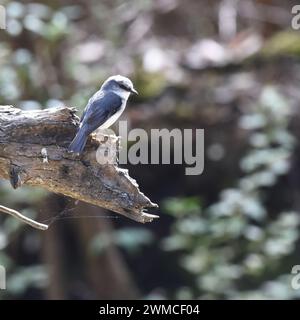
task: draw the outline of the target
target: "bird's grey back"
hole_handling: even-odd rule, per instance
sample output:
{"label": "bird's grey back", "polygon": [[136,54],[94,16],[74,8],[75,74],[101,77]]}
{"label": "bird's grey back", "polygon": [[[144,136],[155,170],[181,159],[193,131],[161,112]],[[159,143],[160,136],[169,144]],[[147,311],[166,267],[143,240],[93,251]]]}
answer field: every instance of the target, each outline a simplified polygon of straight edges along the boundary
{"label": "bird's grey back", "polygon": [[111,91],[107,92],[100,90],[94,94],[90,99],[84,111],[82,118],[81,126],[84,126],[88,132],[91,132],[103,124],[113,115],[119,111],[122,106],[122,99],[116,94]]}

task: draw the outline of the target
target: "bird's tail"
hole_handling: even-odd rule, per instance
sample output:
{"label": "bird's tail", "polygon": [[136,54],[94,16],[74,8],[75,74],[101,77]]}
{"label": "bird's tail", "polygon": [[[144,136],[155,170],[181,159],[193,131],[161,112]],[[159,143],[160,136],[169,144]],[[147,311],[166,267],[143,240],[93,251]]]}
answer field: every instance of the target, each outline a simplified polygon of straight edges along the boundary
{"label": "bird's tail", "polygon": [[86,144],[88,136],[84,131],[85,130],[79,130],[71,143],[68,148],[68,151],[71,152],[81,154]]}

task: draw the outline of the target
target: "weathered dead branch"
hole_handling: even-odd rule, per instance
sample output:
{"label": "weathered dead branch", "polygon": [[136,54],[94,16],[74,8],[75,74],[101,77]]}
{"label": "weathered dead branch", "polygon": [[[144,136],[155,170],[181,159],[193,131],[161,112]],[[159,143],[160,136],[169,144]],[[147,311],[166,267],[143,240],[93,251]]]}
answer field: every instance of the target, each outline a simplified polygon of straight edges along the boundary
{"label": "weathered dead branch", "polygon": [[[0,178],[9,180],[15,189],[23,184],[42,187],[54,192],[58,193],[114,211],[136,221],[144,223],[151,221],[158,216],[149,214],[144,211],[146,208],[157,207],[157,205],[151,202],[139,189],[136,181],[129,177],[127,170],[111,164],[101,165],[96,161],[96,151],[99,145],[99,141],[92,137],[88,141],[85,151],[81,156],[76,156],[67,152],[67,147],[74,136],[79,121],[74,108],[64,107],[33,111],[23,111],[10,106],[0,106]],[[118,143],[116,138],[114,143]]]}

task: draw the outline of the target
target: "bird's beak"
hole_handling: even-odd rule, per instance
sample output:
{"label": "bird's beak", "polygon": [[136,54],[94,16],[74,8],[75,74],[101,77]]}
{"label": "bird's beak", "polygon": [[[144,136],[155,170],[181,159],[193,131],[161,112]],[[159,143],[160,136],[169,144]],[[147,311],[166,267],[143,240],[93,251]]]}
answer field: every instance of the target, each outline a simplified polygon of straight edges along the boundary
{"label": "bird's beak", "polygon": [[131,93],[135,93],[133,94],[138,95],[137,89],[136,91],[133,87],[131,90]]}

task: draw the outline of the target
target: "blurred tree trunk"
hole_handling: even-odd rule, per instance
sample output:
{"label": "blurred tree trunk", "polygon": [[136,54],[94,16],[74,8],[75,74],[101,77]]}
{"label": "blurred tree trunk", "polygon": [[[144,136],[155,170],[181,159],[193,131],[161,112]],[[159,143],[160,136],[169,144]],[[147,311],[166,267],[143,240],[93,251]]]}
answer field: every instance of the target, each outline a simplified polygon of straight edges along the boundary
{"label": "blurred tree trunk", "polygon": [[[42,263],[45,264],[49,272],[49,283],[46,289],[46,299],[69,299],[75,292],[76,298],[117,299],[134,299],[139,296],[138,291],[133,281],[125,263],[117,247],[113,244],[109,244],[102,252],[97,255],[92,253],[90,249],[90,245],[95,236],[101,233],[110,234],[113,229],[109,218],[84,218],[85,215],[98,215],[107,211],[94,207],[84,203],[79,203],[76,208],[68,217],[74,215],[82,217],[82,219],[74,219],[71,224],[65,220],[59,220],[55,223],[51,224],[48,230],[42,234],[43,239],[42,244]],[[58,214],[64,210],[59,203],[61,197],[57,195],[50,195],[41,206],[41,220],[51,218],[55,218],[55,214]],[[74,288],[74,284],[79,284],[79,287]]]}
{"label": "blurred tree trunk", "polygon": [[[53,224],[46,232],[42,233],[42,249],[41,253],[42,257],[42,261],[46,266],[48,270],[49,274],[49,283],[46,289],[46,299],[59,299],[59,300],[67,298],[66,290],[64,280],[64,267],[63,269],[64,262],[63,245],[62,241],[64,240],[60,228],[60,224]],[[58,203],[59,196],[55,195],[49,195],[43,202],[41,206],[41,218],[46,219],[53,216],[53,212],[60,212],[60,207]]]}
{"label": "blurred tree trunk", "polygon": [[[98,299],[134,299],[138,297],[138,292],[125,263],[117,247],[113,244],[109,244],[102,252],[97,255],[92,253],[90,249],[91,240],[99,233],[112,233],[112,225],[109,218],[88,218],[86,219],[81,219],[79,224],[77,224],[79,233],[78,236],[79,237],[85,254],[86,272],[87,272],[86,276]],[[107,212],[103,209],[97,208],[84,203],[80,203],[76,211],[81,217],[88,214],[98,214]]]}

